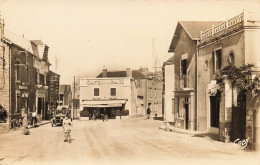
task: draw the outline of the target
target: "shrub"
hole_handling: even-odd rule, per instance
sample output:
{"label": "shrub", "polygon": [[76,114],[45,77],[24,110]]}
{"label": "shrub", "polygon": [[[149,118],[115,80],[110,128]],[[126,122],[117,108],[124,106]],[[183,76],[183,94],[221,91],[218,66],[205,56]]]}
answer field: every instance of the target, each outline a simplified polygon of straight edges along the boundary
{"label": "shrub", "polygon": [[129,110],[122,110],[121,112],[121,116],[128,116],[129,114]]}
{"label": "shrub", "polygon": [[80,117],[89,117],[89,111],[87,110],[84,110],[80,111]]}
{"label": "shrub", "polygon": [[0,122],[6,122],[7,120],[7,112],[5,108],[1,105],[0,106]]}
{"label": "shrub", "polygon": [[116,110],[116,116],[121,116],[119,115],[124,116],[128,116],[129,114],[129,110],[125,110],[119,111],[121,110]]}

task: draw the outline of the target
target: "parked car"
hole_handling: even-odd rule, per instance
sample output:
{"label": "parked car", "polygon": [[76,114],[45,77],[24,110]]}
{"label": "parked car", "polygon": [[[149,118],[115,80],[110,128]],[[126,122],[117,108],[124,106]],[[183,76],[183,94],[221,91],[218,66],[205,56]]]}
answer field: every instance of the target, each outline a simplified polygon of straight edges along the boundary
{"label": "parked car", "polygon": [[54,126],[60,125],[61,127],[63,124],[63,120],[67,114],[68,115],[70,119],[71,117],[71,110],[67,108],[69,107],[64,106],[60,106],[59,108],[58,106],[55,114],[52,120],[51,119],[51,124],[52,128]]}

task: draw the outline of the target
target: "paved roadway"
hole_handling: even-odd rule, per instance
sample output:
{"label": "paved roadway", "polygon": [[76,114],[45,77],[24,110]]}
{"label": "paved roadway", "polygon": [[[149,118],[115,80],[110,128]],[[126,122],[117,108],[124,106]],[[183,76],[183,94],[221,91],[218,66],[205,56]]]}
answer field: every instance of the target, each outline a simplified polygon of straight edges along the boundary
{"label": "paved roadway", "polygon": [[0,165],[8,164],[27,165],[33,164],[37,165],[66,164],[74,165],[81,164],[87,164],[91,165],[100,164],[121,164],[125,165],[130,164],[185,164],[229,164],[258,164],[259,160],[255,152],[246,152],[238,150],[232,143],[227,144],[209,139],[198,137],[194,137],[193,135],[174,132],[167,132],[157,128],[163,125],[161,121],[147,120],[140,118],[134,118],[126,120],[111,120],[104,122],[99,120],[95,121],[73,121],[72,135],[73,141],[71,144],[63,142],[63,136],[62,127],[53,127],[49,124],[30,129],[31,135],[25,136],[21,134],[21,130],[3,134],[0,134]]}

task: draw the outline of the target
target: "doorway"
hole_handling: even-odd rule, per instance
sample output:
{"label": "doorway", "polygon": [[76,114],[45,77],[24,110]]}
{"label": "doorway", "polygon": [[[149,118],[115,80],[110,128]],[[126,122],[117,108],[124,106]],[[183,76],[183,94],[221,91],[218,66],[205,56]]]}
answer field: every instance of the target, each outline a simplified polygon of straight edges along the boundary
{"label": "doorway", "polygon": [[221,98],[220,92],[217,92],[215,96],[210,96],[210,126],[212,127],[219,128],[219,120],[220,104],[220,96]]}
{"label": "doorway", "polygon": [[245,90],[242,90],[239,94],[237,98],[237,104],[236,108],[234,105],[232,108],[232,122],[231,127],[232,125],[231,134],[231,141],[235,141],[237,139],[241,139],[239,140],[245,139],[246,121],[246,95]]}
{"label": "doorway", "polygon": [[188,127],[189,123],[189,107],[187,103],[184,104],[185,112],[185,116],[186,114],[185,121],[185,129],[187,129],[188,130],[189,125]]}
{"label": "doorway", "polygon": [[38,101],[37,112],[38,115],[42,115],[44,110],[44,98],[38,97]]}

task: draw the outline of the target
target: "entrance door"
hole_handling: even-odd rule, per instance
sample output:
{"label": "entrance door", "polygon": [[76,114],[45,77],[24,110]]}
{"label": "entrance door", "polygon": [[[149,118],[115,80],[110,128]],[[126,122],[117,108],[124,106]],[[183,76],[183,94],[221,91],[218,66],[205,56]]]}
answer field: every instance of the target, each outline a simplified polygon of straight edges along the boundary
{"label": "entrance door", "polygon": [[188,128],[188,127],[189,121],[188,123],[189,119],[189,110],[188,106],[189,108],[188,104],[184,104],[185,112],[186,117],[185,118],[185,126],[187,130]]}
{"label": "entrance door", "polygon": [[38,107],[37,105],[38,109],[37,114],[39,114],[39,116],[42,112],[42,99],[40,98],[38,98]]}
{"label": "entrance door", "polygon": [[[37,114],[40,115],[42,116],[40,117],[44,116],[44,98],[38,97],[38,105],[37,110],[38,108]],[[42,118],[41,117],[41,119],[42,119]]]}
{"label": "entrance door", "polygon": [[219,115],[220,109],[219,111],[220,105],[220,94],[218,91],[217,94],[214,96],[210,96],[210,126],[213,127],[219,128]]}
{"label": "entrance door", "polygon": [[232,125],[231,136],[231,141],[235,141],[237,139],[241,139],[239,140],[245,139],[245,135],[246,117],[246,96],[245,91],[241,91],[238,96],[237,101],[237,107],[233,107],[232,110],[232,122],[231,127]]}

